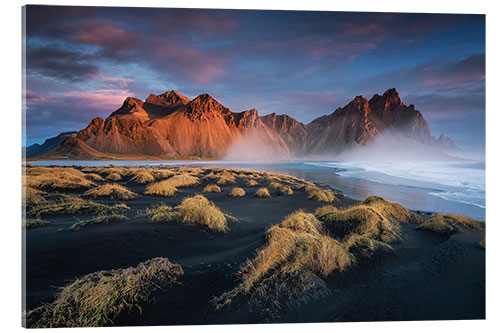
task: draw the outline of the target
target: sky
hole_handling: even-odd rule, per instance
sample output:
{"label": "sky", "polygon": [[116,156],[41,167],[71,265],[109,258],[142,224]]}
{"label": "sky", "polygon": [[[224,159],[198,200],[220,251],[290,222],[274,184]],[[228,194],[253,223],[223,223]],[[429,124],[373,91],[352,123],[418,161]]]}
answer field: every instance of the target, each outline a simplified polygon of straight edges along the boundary
{"label": "sky", "polygon": [[452,138],[458,146],[467,151],[484,151],[485,131],[485,19],[483,15],[412,14],[396,13],[226,10],[147,8],[38,6],[27,6],[24,47],[26,56],[25,76],[26,80],[26,144],[39,143],[62,132],[82,129],[95,117],[106,117],[120,106],[128,95],[144,100],[150,93],[157,94],[174,89],[190,98],[207,93],[234,112],[256,108],[261,116],[272,112],[287,114],[306,124],[345,105],[356,96],[362,95],[368,99],[390,88],[396,87],[404,104],[414,104],[427,121],[434,137],[444,133]]}

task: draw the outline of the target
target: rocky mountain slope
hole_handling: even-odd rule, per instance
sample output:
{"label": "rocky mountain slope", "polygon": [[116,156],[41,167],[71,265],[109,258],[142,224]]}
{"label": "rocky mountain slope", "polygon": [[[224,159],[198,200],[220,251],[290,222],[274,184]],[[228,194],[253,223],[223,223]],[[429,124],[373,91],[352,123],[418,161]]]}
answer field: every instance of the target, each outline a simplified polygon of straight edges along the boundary
{"label": "rocky mountain slope", "polygon": [[[407,106],[402,102],[396,89],[389,89],[382,95],[375,94],[370,100],[358,95],[350,103],[328,115],[320,117],[308,124],[301,123],[287,115],[270,114],[261,117],[255,109],[239,112],[232,111],[207,94],[200,95],[192,100],[173,90],[159,95],[150,94],[145,101],[130,97],[123,102],[122,106],[105,119],[99,117],[92,120],[86,128],[73,135],[76,141],[70,140],[63,149],[54,148],[46,157],[76,158],[80,156],[95,155],[95,159],[101,156],[131,156],[149,158],[223,158],[227,156],[239,159],[252,154],[252,158],[263,157],[298,157],[334,155],[352,148],[366,145],[383,133],[394,132],[416,142],[432,147],[450,147],[454,145],[450,138],[443,135],[437,140],[432,137],[430,130],[422,114],[412,105]],[[73,153],[70,148],[73,144],[81,153]]]}

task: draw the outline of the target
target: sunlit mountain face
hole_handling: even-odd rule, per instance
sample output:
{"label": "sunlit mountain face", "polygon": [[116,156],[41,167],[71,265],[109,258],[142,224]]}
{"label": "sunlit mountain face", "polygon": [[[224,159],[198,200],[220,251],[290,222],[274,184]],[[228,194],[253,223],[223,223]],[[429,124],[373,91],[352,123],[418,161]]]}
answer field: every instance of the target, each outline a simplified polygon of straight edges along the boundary
{"label": "sunlit mountain face", "polygon": [[107,117],[121,106],[126,97],[136,97],[144,101],[151,93],[158,95],[166,91],[178,90],[191,100],[206,92],[234,112],[257,109],[260,116],[274,113],[287,115],[304,124],[346,105],[360,94],[368,99],[387,88],[397,87],[400,97],[408,105],[414,104],[424,117],[433,135],[445,133],[463,150],[484,151],[485,65],[485,21],[483,15],[459,15],[317,12],[172,9],[158,8],[132,8],[28,6],[26,12],[26,93],[27,145],[39,143],[60,133],[82,129],[95,117]]}

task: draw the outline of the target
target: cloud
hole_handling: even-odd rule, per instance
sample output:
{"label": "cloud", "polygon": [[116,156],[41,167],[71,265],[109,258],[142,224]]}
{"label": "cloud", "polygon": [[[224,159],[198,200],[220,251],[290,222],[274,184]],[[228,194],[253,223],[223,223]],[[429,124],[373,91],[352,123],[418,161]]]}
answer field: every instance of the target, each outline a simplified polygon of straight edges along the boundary
{"label": "cloud", "polygon": [[75,34],[74,39],[79,42],[95,45],[113,52],[118,52],[131,47],[136,43],[137,37],[135,34],[128,32],[117,26],[114,22],[103,20],[94,20],[92,21],[88,21],[75,28]]}
{"label": "cloud", "polygon": [[28,47],[26,53],[26,66],[28,75],[39,75],[72,81],[80,81],[93,78],[98,74],[99,70],[97,66],[92,63],[93,59],[92,55],[79,51],[62,49],[55,45],[49,45],[40,47]]}

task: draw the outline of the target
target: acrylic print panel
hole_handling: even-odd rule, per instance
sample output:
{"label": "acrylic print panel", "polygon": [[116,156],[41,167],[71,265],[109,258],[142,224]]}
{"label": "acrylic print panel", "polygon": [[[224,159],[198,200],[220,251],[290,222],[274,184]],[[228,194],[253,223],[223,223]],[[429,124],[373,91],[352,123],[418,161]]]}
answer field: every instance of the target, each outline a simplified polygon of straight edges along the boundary
{"label": "acrylic print panel", "polygon": [[24,7],[24,69],[25,137],[23,241],[25,323],[26,327],[107,326],[483,319],[485,315],[485,166],[484,158],[485,80],[485,15],[479,15],[100,7],[30,6]]}

